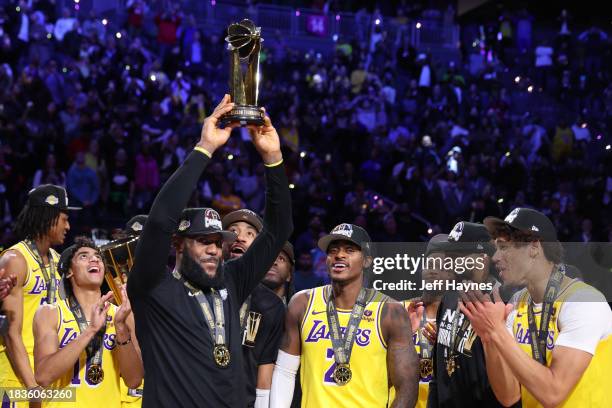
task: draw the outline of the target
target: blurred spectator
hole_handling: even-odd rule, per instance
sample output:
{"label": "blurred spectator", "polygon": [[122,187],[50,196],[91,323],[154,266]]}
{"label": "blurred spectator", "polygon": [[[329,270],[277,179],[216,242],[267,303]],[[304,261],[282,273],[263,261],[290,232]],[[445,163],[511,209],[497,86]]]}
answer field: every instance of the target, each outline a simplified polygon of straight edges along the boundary
{"label": "blurred spectator", "polygon": [[86,165],[85,160],[85,153],[79,152],[76,157],[68,172],[66,186],[67,191],[70,196],[74,198],[77,206],[82,206],[86,208],[94,206],[98,201],[100,194],[100,190],[99,181],[96,172]]}
{"label": "blurred spectator", "polygon": [[35,188],[42,184],[53,184],[62,186],[66,188],[66,177],[65,173],[58,168],[57,160],[55,155],[53,153],[49,153],[46,157],[45,164],[44,168],[37,169],[33,177],[32,188]]}

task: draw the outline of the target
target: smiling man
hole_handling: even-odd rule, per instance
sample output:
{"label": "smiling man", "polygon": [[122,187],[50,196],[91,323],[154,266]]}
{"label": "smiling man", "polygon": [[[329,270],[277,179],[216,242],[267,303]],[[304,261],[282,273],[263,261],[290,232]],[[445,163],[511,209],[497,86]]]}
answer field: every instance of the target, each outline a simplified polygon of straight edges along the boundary
{"label": "smiling man", "polygon": [[[242,333],[242,340],[246,377],[246,407],[268,407],[273,370],[283,332],[286,306],[283,300],[286,290],[286,284],[290,279],[290,273],[293,262],[293,251],[291,244],[287,242],[260,284],[253,291],[240,308],[240,320]],[[224,228],[236,234],[236,240],[225,247],[224,259],[238,259],[247,251],[263,227],[262,219],[250,209],[240,209],[232,212],[223,217],[222,223]]]}
{"label": "smiling man", "polygon": [[[58,253],[51,247],[63,244],[66,235],[70,228],[67,211],[79,209],[75,207],[69,207],[67,194],[65,188],[47,183],[31,190],[26,204],[18,216],[15,228],[16,235],[23,239],[8,250],[1,256],[6,275],[15,277],[15,284],[2,304],[2,312],[8,319],[8,333],[2,337],[0,348],[0,389],[6,387],[31,388],[37,387],[33,371],[34,359],[33,354],[34,340],[32,334],[32,321],[39,305],[46,302],[53,303],[59,278],[57,271]],[[19,402],[14,405],[26,407],[28,403]]]}
{"label": "smiling man", "polygon": [[464,299],[461,309],[482,341],[485,353],[487,371],[491,385],[498,400],[507,406],[521,399],[522,407],[575,407],[579,406],[598,407],[609,406],[609,391],[612,387],[612,379],[609,370],[612,359],[612,313],[603,295],[594,288],[582,282],[565,276],[565,266],[562,262],[562,250],[554,226],[548,217],[534,209],[516,208],[503,220],[490,217],[483,220],[498,247],[493,259],[505,284],[527,286],[514,295],[510,305],[504,305],[498,294],[494,294],[494,301],[478,292],[471,293]]}
{"label": "smiling man", "polygon": [[75,243],[63,252],[59,262],[58,269],[63,278],[62,282],[66,297],[51,305],[41,305],[34,316],[34,338],[35,378],[42,387],[65,388],[69,387],[74,390],[75,398],[74,402],[56,401],[43,402],[44,408],[63,407],[111,407],[120,408],[122,404],[120,386],[121,378],[130,388],[137,388],[141,383],[144,371],[137,341],[134,335],[134,324],[130,303],[124,287],[122,290],[122,303],[120,307],[111,304],[112,291],[102,297],[101,288],[104,281],[105,266],[98,250],[89,238],[76,238]]}
{"label": "smiling man", "polygon": [[324,406],[345,407],[387,407],[389,402],[389,385],[394,386],[397,392],[392,407],[413,407],[418,396],[418,358],[415,352],[408,314],[401,304],[372,289],[364,289],[364,271],[372,265],[372,258],[368,252],[370,237],[363,228],[350,224],[340,224],[318,241],[319,248],[326,253],[326,263],[332,284],[300,292],[292,298],[287,315],[285,333],[274,370],[271,394],[271,407],[289,407],[292,401],[296,373],[301,364],[302,407],[320,407]]}

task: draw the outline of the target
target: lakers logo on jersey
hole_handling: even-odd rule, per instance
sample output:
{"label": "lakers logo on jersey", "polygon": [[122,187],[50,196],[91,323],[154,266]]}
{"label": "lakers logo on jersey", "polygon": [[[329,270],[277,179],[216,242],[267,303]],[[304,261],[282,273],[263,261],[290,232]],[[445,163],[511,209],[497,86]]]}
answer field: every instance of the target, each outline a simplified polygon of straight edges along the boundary
{"label": "lakers logo on jersey", "polygon": [[[326,311],[326,300],[324,296],[324,286],[311,290],[309,304],[301,325],[301,363],[302,407],[321,406],[348,407],[364,406],[371,407],[386,407],[388,402],[388,380],[386,368],[387,351],[380,327],[380,317],[383,299],[379,293],[365,308],[362,319],[357,329],[349,363],[352,374],[351,382],[339,387],[332,375],[336,367]],[[350,317],[350,311],[338,309],[339,323],[343,336]]]}

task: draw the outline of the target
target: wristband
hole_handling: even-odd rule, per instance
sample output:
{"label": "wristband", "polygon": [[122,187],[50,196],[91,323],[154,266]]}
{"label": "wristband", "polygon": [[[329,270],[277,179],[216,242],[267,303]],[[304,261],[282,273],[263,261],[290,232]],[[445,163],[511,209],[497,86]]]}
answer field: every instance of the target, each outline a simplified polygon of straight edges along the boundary
{"label": "wristband", "polygon": [[212,154],[207,150],[199,146],[194,147],[194,149],[204,154],[210,158],[212,158]]}
{"label": "wristband", "polygon": [[120,342],[117,338],[117,341],[116,339],[117,345],[122,346],[126,345],[130,343],[131,343],[132,339],[131,341],[131,334],[125,342]]}
{"label": "wristband", "polygon": [[272,168],[270,167],[275,167],[281,164],[282,162],[283,164],[283,159],[281,159],[281,160],[275,163],[269,164],[264,163],[264,166],[267,167]]}

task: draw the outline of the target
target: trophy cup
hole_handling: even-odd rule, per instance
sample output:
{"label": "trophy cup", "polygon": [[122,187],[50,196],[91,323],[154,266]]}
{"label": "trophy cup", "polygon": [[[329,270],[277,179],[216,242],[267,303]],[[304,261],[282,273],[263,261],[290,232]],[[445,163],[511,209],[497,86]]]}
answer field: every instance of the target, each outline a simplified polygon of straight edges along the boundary
{"label": "trophy cup", "polygon": [[136,246],[139,236],[124,238],[112,241],[100,247],[100,252],[104,261],[106,266],[105,271],[105,279],[112,291],[117,305],[121,305],[122,301],[121,294],[121,285],[126,284],[129,272],[133,266]]}
{"label": "trophy cup", "polygon": [[[259,67],[261,43],[261,28],[255,26],[254,22],[244,19],[238,23],[231,24],[228,28],[228,36],[224,39],[228,43],[227,47],[231,54],[230,69],[230,90],[231,100],[235,104],[232,110],[220,118],[220,123],[225,126],[231,123],[239,123],[243,126],[248,125],[263,125],[265,115],[262,108],[257,106],[260,72]],[[243,64],[246,64],[246,71],[243,75]]]}

